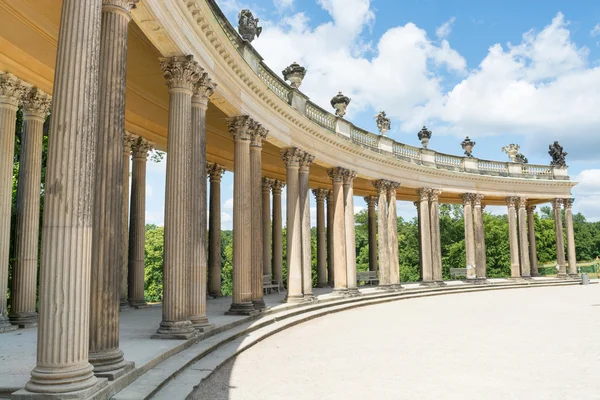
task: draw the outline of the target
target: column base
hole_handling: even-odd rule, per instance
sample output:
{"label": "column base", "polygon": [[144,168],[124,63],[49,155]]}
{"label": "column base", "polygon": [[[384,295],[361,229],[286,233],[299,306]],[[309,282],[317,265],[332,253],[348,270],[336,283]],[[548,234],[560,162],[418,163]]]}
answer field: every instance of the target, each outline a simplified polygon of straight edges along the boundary
{"label": "column base", "polygon": [[393,288],[391,289],[397,292],[401,292],[405,290],[405,288],[400,284],[394,284],[390,286]]}
{"label": "column base", "polygon": [[22,329],[36,327],[38,320],[38,314],[35,312],[24,312],[22,313],[9,314],[8,318],[9,318],[11,324],[16,326]]}
{"label": "column base", "polygon": [[259,311],[263,310],[267,308],[263,298],[260,299],[256,300],[252,300],[252,302],[254,309]]}
{"label": "column base", "polygon": [[531,275],[533,277],[538,277],[541,275],[537,272],[532,272]]}
{"label": "column base", "polygon": [[356,287],[351,287],[353,288],[348,288],[346,296],[353,297],[360,296],[361,294],[358,288]]}
{"label": "column base", "polygon": [[0,333],[2,333],[17,330],[19,327],[16,325],[11,324],[11,323],[7,316],[3,315],[0,315]]}
{"label": "column base", "polygon": [[442,280],[438,280],[436,281],[435,282],[436,286],[441,287],[448,285]]}
{"label": "column base", "polygon": [[303,303],[307,301],[307,299],[305,299],[304,295],[298,295],[296,296],[286,296],[286,297],[283,302],[286,303],[294,304]]}
{"label": "column base", "polygon": [[150,308],[150,304],[149,306],[144,299],[139,299],[133,300],[135,299],[130,299],[129,301],[129,305],[133,308],[138,309]]}
{"label": "column base", "polygon": [[420,282],[419,286],[429,287],[433,287],[437,286],[435,281],[431,280],[432,281],[424,281]]}
{"label": "column base", "polygon": [[119,307],[120,311],[128,310],[130,307],[130,305],[126,298],[121,298],[120,300]]}
{"label": "column base", "polygon": [[326,288],[330,287],[328,283],[327,282],[317,283],[317,288]]}
{"label": "column base", "polygon": [[249,302],[239,303],[232,303],[229,310],[224,314],[227,315],[249,316],[259,313],[254,307],[253,303],[250,300]]}
{"label": "column base", "polygon": [[165,339],[186,340],[191,338],[196,335],[196,331],[194,330],[190,321],[186,320],[187,321],[162,321],[156,333],[151,336],[152,339]]}
{"label": "column base", "polygon": [[334,288],[331,293],[331,295],[338,296],[346,296],[348,292],[348,289],[346,288]]}
{"label": "column base", "polygon": [[121,350],[117,348],[112,350],[94,353],[95,352],[90,352],[88,358],[94,369],[93,372],[96,377],[106,378],[110,381],[113,381],[133,369],[135,363],[125,361]]}
{"label": "column base", "polygon": [[32,372],[30,381],[26,384],[24,389],[18,391],[11,395],[11,399],[29,399],[33,398],[44,399],[88,399],[95,393],[107,385],[107,380],[102,378],[97,378],[93,373],[93,366],[86,361],[83,363],[75,366],[55,368],[45,368],[36,366]]}
{"label": "column base", "polygon": [[476,277],[474,278],[469,278],[464,281],[466,282],[475,285],[480,285],[488,283],[486,278]]}
{"label": "column base", "polygon": [[213,298],[218,298],[223,297],[223,294],[220,292],[209,292],[208,295],[209,296]]}
{"label": "column base", "polygon": [[573,279],[578,280],[582,278],[578,275],[580,274],[574,273],[569,273],[568,275],[570,279]]}
{"label": "column base", "polygon": [[381,285],[381,284],[376,287],[376,290],[385,291],[392,291],[394,290],[392,286],[390,285]]}
{"label": "column base", "polygon": [[567,273],[558,273],[557,276],[558,279],[567,279],[569,277]]}

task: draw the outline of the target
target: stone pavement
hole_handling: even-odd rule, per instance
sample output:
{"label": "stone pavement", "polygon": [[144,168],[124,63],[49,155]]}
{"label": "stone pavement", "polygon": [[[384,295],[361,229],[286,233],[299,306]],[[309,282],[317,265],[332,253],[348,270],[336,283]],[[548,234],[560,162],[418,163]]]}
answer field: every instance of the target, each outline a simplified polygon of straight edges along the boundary
{"label": "stone pavement", "polygon": [[600,285],[552,287],[456,294],[441,298],[431,297],[381,304],[330,315],[295,326],[265,340],[239,355],[204,381],[190,398],[196,399],[227,400],[312,399],[458,399],[462,400],[529,399],[598,399],[600,391],[597,375],[600,364],[600,342],[597,337],[600,327]]}

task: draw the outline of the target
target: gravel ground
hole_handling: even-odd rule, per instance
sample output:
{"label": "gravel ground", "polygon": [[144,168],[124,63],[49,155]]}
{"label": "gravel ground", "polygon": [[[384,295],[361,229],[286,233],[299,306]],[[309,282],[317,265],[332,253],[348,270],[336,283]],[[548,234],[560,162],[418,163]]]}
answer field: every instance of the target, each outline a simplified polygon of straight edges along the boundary
{"label": "gravel ground", "polygon": [[412,399],[504,400],[509,399],[600,399],[600,385],[596,374],[600,366],[600,285],[505,290],[407,300],[366,307],[331,315],[301,324],[267,339],[243,353],[210,376],[190,395],[190,399],[230,400],[309,399]]}

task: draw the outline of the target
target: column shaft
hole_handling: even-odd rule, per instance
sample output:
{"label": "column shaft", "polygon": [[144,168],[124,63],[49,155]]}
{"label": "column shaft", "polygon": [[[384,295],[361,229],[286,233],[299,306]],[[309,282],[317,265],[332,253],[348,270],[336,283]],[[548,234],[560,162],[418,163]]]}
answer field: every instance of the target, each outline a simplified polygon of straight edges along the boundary
{"label": "column shaft", "polygon": [[40,293],[36,367],[31,373],[31,380],[24,386],[27,391],[61,396],[61,393],[83,391],[86,397],[96,390],[98,381],[88,360],[89,338],[90,282],[92,239],[92,213],[97,122],[97,111],[101,0],[63,0],[55,72],[47,165],[42,233],[40,279]]}
{"label": "column shaft", "polygon": [[262,179],[262,234],[263,244],[262,267],[263,267],[262,274],[270,276],[271,280],[273,279],[271,268],[272,263],[271,252],[272,248],[271,233],[271,208],[270,204],[271,200],[271,190],[274,180],[266,177]]}
{"label": "column shaft", "polygon": [[160,58],[161,67],[169,90],[169,110],[166,181],[165,193],[163,274],[163,295],[162,320],[156,334],[152,337],[159,339],[187,339],[196,334],[189,318],[190,251],[190,234],[191,220],[189,167],[191,163],[192,93],[195,85],[200,77],[200,68],[191,56]]}
{"label": "column shaft", "polygon": [[534,277],[539,276],[538,265],[538,261],[536,245],[535,226],[534,214],[535,206],[531,205],[527,207],[528,221],[529,245],[529,253],[531,269],[531,276]]}
{"label": "column shaft", "polygon": [[368,206],[368,233],[369,255],[369,271],[373,272],[377,272],[377,256],[378,252],[377,245],[377,226],[376,207],[378,199],[377,196],[368,196],[364,198],[364,199]]}
{"label": "column shaft", "polygon": [[313,194],[315,195],[317,208],[317,267],[318,287],[327,287],[327,262],[326,239],[325,216],[325,199],[329,191],[325,189],[313,189]]}
{"label": "column shaft", "polygon": [[299,194],[299,162],[304,153],[296,148],[290,148],[282,151],[282,157],[287,166],[287,171],[286,175],[287,183],[287,210],[286,214],[287,222],[287,258],[288,284],[286,302],[299,302],[303,301],[302,262],[302,227],[301,212]]}
{"label": "column shaft", "polygon": [[333,225],[334,207],[333,190],[328,190],[326,199],[327,203],[327,226],[326,230],[327,236],[327,281],[329,287],[334,287],[334,280],[335,270],[333,260]]}
{"label": "column shaft", "polygon": [[521,277],[526,278],[531,278],[530,266],[529,249],[526,206],[527,206],[527,198],[520,198],[519,201],[518,215],[519,235],[520,261]]}
{"label": "column shaft", "polygon": [[578,272],[576,262],[577,261],[576,254],[576,247],[575,242],[573,221],[572,208],[573,203],[575,199],[569,198],[571,199],[564,199],[565,220],[567,241],[567,245],[568,265],[569,267],[568,272],[569,276],[574,278],[578,278]]}
{"label": "column shaft", "polygon": [[485,279],[487,272],[486,250],[485,243],[485,234],[483,220],[483,207],[480,201],[483,199],[483,195],[478,194],[474,196],[473,211],[474,232],[476,276],[478,278]]}
{"label": "column shaft", "polygon": [[210,296],[216,298],[222,296],[221,285],[221,268],[222,264],[221,255],[221,181],[224,170],[219,164],[211,164],[207,167],[207,171],[210,178],[210,189],[209,238],[208,256],[209,274],[210,278],[208,291]]}
{"label": "column shaft", "polygon": [[396,190],[399,184],[394,182],[389,182],[387,186],[387,191],[388,211],[387,215],[388,219],[387,223],[388,233],[387,239],[388,240],[390,275],[390,283],[394,288],[399,289],[401,288],[400,282],[399,267],[398,240],[397,204],[396,195]]}
{"label": "column shaft", "polygon": [[350,295],[358,295],[359,293],[357,286],[356,255],[355,225],[354,212],[354,200],[353,182],[356,177],[356,172],[347,170],[344,175],[344,182],[343,186],[344,198],[345,231],[346,249],[346,274],[348,291]]}
{"label": "column shaft", "polygon": [[463,200],[464,221],[465,233],[466,262],[467,274],[467,278],[470,279],[476,278],[476,265],[475,242],[474,236],[473,213],[472,205],[474,200],[474,193],[467,193],[462,196]]}
{"label": "column shaft", "polygon": [[262,205],[262,162],[261,158],[262,148],[262,141],[266,138],[268,131],[263,127],[257,124],[251,135],[250,155],[251,191],[251,210],[250,208],[252,229],[251,235],[252,241],[251,250],[252,262],[251,266],[252,282],[252,299],[255,309],[261,310],[266,308],[263,297],[263,246]]}
{"label": "column shaft", "polygon": [[387,193],[387,182],[382,180],[371,182],[377,191],[378,202],[377,225],[378,258],[379,272],[379,288],[386,290],[390,288],[390,273],[388,229],[388,216]]}
{"label": "column shaft", "polygon": [[299,197],[301,210],[302,238],[302,276],[304,301],[313,299],[312,286],[312,253],[311,234],[310,211],[310,198],[309,175],[310,167],[315,157],[306,152],[300,162],[299,173]]}
{"label": "column shaft", "polygon": [[42,157],[43,127],[50,103],[50,96],[34,88],[24,99],[23,128],[21,139],[21,149],[17,190],[15,254],[16,258],[13,269],[11,314],[9,316],[11,323],[22,328],[37,326],[36,302],[40,208],[41,171]]}
{"label": "column shaft", "polygon": [[554,199],[552,202],[555,227],[556,239],[556,245],[557,265],[559,266],[558,273],[558,278],[567,278],[566,267],[564,245],[564,237],[562,219],[561,205],[563,204],[563,199]]}
{"label": "column shaft", "polygon": [[273,280],[278,283],[280,289],[283,289],[283,279],[282,275],[283,263],[283,249],[282,210],[282,190],[284,186],[284,182],[276,180],[273,185],[273,224],[272,228],[273,254],[272,266],[273,276]]}
{"label": "column shaft", "polygon": [[439,214],[439,195],[441,194],[441,190],[433,189],[430,195],[430,201],[429,205],[430,213],[431,237],[432,245],[432,275],[433,279],[438,285],[443,284],[442,267],[441,240]]}
{"label": "column shaft", "polygon": [[432,189],[426,188],[419,189],[419,212],[421,224],[420,225],[420,238],[422,255],[423,277],[422,283],[429,286],[433,281],[432,247],[431,238],[431,230],[429,206],[429,197],[432,192]]}
{"label": "column shaft", "polygon": [[96,144],[96,159],[93,215],[90,311],[89,362],[94,366],[94,375],[114,380],[134,367],[132,363],[127,363],[119,346],[119,315],[121,264],[122,260],[122,236],[123,168],[127,42],[128,25],[131,18],[129,11],[134,1],[124,1],[120,5],[103,0],[100,47],[99,90],[98,104],[99,116]]}
{"label": "column shaft", "polygon": [[421,230],[422,224],[420,208],[420,201],[417,201],[413,203],[415,206],[417,210],[417,227],[418,241],[419,263],[419,280],[423,282],[423,253],[421,239]]}
{"label": "column shaft", "polygon": [[344,294],[348,292],[347,279],[347,262],[345,221],[346,221],[344,205],[344,193],[343,182],[345,170],[339,167],[328,170],[329,177],[333,180],[333,210],[332,233],[333,262],[335,270],[334,275],[334,293],[340,294]]}
{"label": "column shaft", "polygon": [[129,249],[129,218],[130,196],[130,171],[131,149],[137,137],[126,131],[125,130],[124,141],[123,164],[123,188],[121,232],[122,236],[121,252],[122,260],[120,278],[120,310],[122,311],[129,308],[128,295],[128,271]]}
{"label": "column shaft", "polygon": [[129,238],[128,267],[128,300],[130,305],[137,309],[149,307],[145,301],[144,290],[145,242],[145,216],[146,188],[146,168],[148,152],[152,147],[151,143],[140,137],[132,145],[132,168],[131,191]]}
{"label": "column shaft", "polygon": [[511,278],[520,278],[520,268],[519,255],[518,234],[517,221],[516,210],[516,206],[518,202],[518,197],[509,197],[506,199],[508,207],[508,214],[509,236],[510,251],[511,267]]}

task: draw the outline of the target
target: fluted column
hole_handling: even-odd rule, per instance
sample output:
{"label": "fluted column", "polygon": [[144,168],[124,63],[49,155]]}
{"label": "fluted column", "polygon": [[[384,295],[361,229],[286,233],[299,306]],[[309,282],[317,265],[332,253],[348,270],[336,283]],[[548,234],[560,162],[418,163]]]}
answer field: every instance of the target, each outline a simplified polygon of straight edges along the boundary
{"label": "fluted column", "polygon": [[339,167],[328,169],[328,176],[332,179],[333,187],[333,210],[332,233],[333,262],[335,270],[334,275],[334,287],[333,292],[337,294],[345,294],[348,292],[347,279],[347,263],[346,240],[346,230],[345,226],[346,222],[344,202],[344,176],[347,170]]}
{"label": "fluted column", "polygon": [[326,261],[327,263],[326,240],[325,217],[325,199],[328,193],[328,189],[313,189],[312,191],[316,199],[317,210],[317,267],[318,287],[327,287],[327,268]]}
{"label": "fluted column", "polygon": [[476,277],[482,279],[486,279],[487,268],[485,238],[485,234],[483,220],[483,211],[482,200],[484,196],[480,194],[475,194],[473,198],[473,215],[474,231],[475,251],[475,255]]}
{"label": "fluted column", "polygon": [[201,76],[201,69],[191,56],[178,56],[160,59],[160,64],[169,92],[169,111],[165,197],[163,276],[163,294],[162,319],[159,328],[153,338],[162,339],[188,339],[194,335],[195,331],[189,318],[189,277],[190,273],[189,250],[191,215],[189,204],[190,196],[190,174],[192,134],[192,96],[194,88]]}
{"label": "fluted column", "polygon": [[252,240],[251,251],[252,265],[251,263],[252,285],[252,302],[256,310],[262,310],[266,308],[263,297],[263,245],[262,208],[262,162],[261,157],[263,140],[267,137],[268,133],[267,129],[257,124],[256,128],[251,131],[250,157],[251,189],[251,210],[250,208],[252,229],[251,236]]}
{"label": "fluted column", "polygon": [[441,243],[440,225],[439,216],[439,195],[443,192],[438,189],[433,189],[430,194],[429,201],[430,220],[432,249],[432,273],[433,281],[439,285],[443,285],[442,266]]}
{"label": "fluted column", "polygon": [[564,245],[564,238],[561,207],[563,203],[563,199],[554,199],[552,202],[554,221],[555,225],[556,243],[556,247],[557,263],[559,267],[558,274],[559,278],[567,278]]}
{"label": "fluted column", "polygon": [[368,233],[369,255],[369,271],[373,272],[377,272],[377,228],[376,207],[378,200],[378,196],[365,196],[363,200],[367,203],[368,209]]}
{"label": "fluted column", "polygon": [[387,223],[388,233],[387,239],[388,239],[390,273],[390,285],[397,290],[401,289],[400,281],[399,268],[398,239],[397,204],[396,195],[396,191],[400,184],[396,182],[389,182],[387,186],[387,196],[388,210],[387,215],[388,219]]}
{"label": "fluted column", "polygon": [[[79,391],[78,396],[89,397],[104,380],[100,381],[93,375],[93,367],[88,361],[89,337],[90,281],[92,238],[92,213],[97,125],[98,84],[101,0],[63,0],[56,61],[47,165],[41,250],[39,311],[36,365],[25,388],[29,392],[54,395],[58,398],[65,398],[62,394]],[[8,136],[3,129],[0,135],[2,141]],[[4,152],[0,160],[5,161]]]}
{"label": "fluted column", "polygon": [[518,243],[518,233],[516,209],[519,199],[518,197],[507,197],[506,200],[508,208],[508,216],[509,238],[510,249],[511,271],[511,278],[520,278],[519,244]]}
{"label": "fluted column", "polygon": [[420,201],[413,202],[413,204],[416,207],[417,211],[417,227],[418,241],[419,263],[419,280],[423,282],[423,257],[422,244],[420,239],[421,237],[421,227],[422,225],[420,209]]}
{"label": "fluted column", "polygon": [[531,276],[530,268],[529,247],[528,237],[527,218],[527,213],[526,209],[527,205],[527,199],[522,197],[519,200],[518,212],[519,238],[520,258],[521,278],[530,278]]}
{"label": "fluted column", "polygon": [[466,193],[462,195],[464,220],[465,238],[467,277],[467,279],[471,279],[476,278],[476,264],[475,241],[474,235],[473,212],[473,203],[475,194],[471,193]]}
{"label": "fluted column", "polygon": [[287,224],[287,256],[288,286],[286,300],[288,302],[299,302],[303,301],[302,240],[302,224],[299,194],[299,169],[300,161],[304,155],[304,152],[296,148],[289,148],[281,152],[282,158],[286,165],[287,195],[287,210],[286,214]]}
{"label": "fluted column", "polygon": [[254,306],[252,302],[252,261],[251,244],[252,224],[251,211],[252,201],[251,180],[250,135],[255,123],[249,116],[238,116],[228,119],[228,127],[234,141],[234,180],[233,237],[233,284],[232,303],[227,314],[236,315],[248,315],[255,312]]}
{"label": "fluted column", "polygon": [[130,183],[130,171],[131,149],[137,138],[138,137],[126,131],[125,130],[124,135],[123,170],[123,192],[121,222],[122,235],[121,246],[121,253],[122,259],[120,275],[120,311],[129,309],[128,294],[128,278],[129,230]]}
{"label": "fluted column", "polygon": [[263,243],[262,266],[262,274],[270,276],[273,280],[272,269],[272,260],[271,253],[272,249],[271,232],[271,209],[270,205],[271,199],[271,189],[275,180],[264,176],[262,179],[262,237]]}
{"label": "fluted column", "polygon": [[326,231],[327,235],[327,281],[329,287],[334,287],[334,282],[335,270],[333,262],[333,227],[334,205],[333,190],[328,190],[326,199],[327,205],[327,227]]}
{"label": "fluted column", "polygon": [[344,204],[345,226],[346,250],[346,271],[348,294],[351,295],[358,295],[359,293],[357,286],[356,255],[355,225],[354,212],[354,199],[353,182],[356,177],[356,172],[348,170],[346,170],[344,174],[344,181],[343,185],[344,191]]}
{"label": "fluted column", "polygon": [[387,186],[388,182],[383,180],[378,180],[371,182],[377,192],[378,203],[377,224],[377,232],[379,277],[379,288],[385,290],[390,289],[390,262],[388,232],[388,216],[387,193]]}
{"label": "fluted column", "polygon": [[17,329],[18,326],[12,326],[7,315],[7,299],[10,233],[12,190],[12,176],[13,172],[16,114],[21,99],[28,90],[21,81],[11,74],[0,74],[0,333]]}
{"label": "fluted column", "polygon": [[221,180],[224,172],[224,168],[217,164],[208,164],[207,171],[210,182],[209,226],[208,228],[209,232],[208,257],[209,273],[210,278],[208,291],[210,296],[214,298],[222,297],[221,280],[221,269],[222,265],[221,254]]}
{"label": "fluted column", "polygon": [[568,263],[569,267],[568,272],[569,276],[573,278],[577,278],[579,277],[577,269],[576,260],[576,249],[574,233],[573,218],[572,211],[572,207],[574,200],[573,198],[563,199],[564,205],[565,215],[565,219],[567,242],[567,247]]}
{"label": "fluted column", "polygon": [[305,153],[300,161],[299,174],[299,195],[302,230],[302,276],[304,300],[309,301],[314,298],[312,291],[312,256],[311,233],[310,208],[310,196],[309,177],[310,167],[314,159],[313,155]]}
{"label": "fluted column", "polygon": [[531,276],[535,277],[539,276],[538,265],[538,261],[536,244],[535,227],[535,223],[534,214],[536,207],[533,205],[528,205],[527,208],[528,224],[529,246],[529,252],[531,271]]}
{"label": "fluted column", "polygon": [[93,217],[90,311],[89,362],[94,366],[94,375],[114,380],[133,368],[133,363],[125,362],[123,353],[119,347],[119,315],[121,264],[122,260],[122,231],[123,169],[125,107],[125,86],[128,26],[131,16],[129,12],[137,1],[121,0],[103,0],[100,46],[99,88],[98,105],[99,115],[96,145],[96,157]]}
{"label": "fluted column", "polygon": [[50,96],[37,89],[33,89],[24,97],[23,112],[23,130],[21,138],[21,149],[17,190],[15,254],[16,258],[13,268],[11,313],[9,317],[11,323],[22,328],[37,326],[36,300],[40,209],[40,199],[42,156],[43,126],[50,104]]}
{"label": "fluted column", "polygon": [[203,73],[195,85],[192,98],[191,157],[191,167],[188,173],[191,179],[189,195],[190,216],[189,259],[190,272],[189,281],[189,297],[188,301],[189,317],[193,327],[198,331],[205,331],[214,327],[209,322],[206,312],[207,282],[207,197],[206,144],[206,113],[210,97],[214,93],[215,85],[209,77],[207,73]]}
{"label": "fluted column", "polygon": [[433,282],[432,253],[431,232],[429,205],[429,198],[433,190],[429,188],[422,188],[418,190],[419,196],[419,212],[421,224],[420,229],[420,237],[422,256],[423,275],[422,284],[427,285],[431,285]]}
{"label": "fluted column", "polygon": [[286,184],[283,181],[275,180],[272,187],[273,199],[273,212],[272,235],[272,251],[273,257],[272,262],[273,280],[278,283],[280,289],[283,289],[283,280],[282,276],[283,262],[283,245],[282,216],[282,190]]}
{"label": "fluted column", "polygon": [[138,137],[131,146],[132,150],[132,162],[131,191],[129,236],[128,267],[128,301],[131,307],[138,309],[148,307],[144,294],[144,287],[145,277],[144,273],[145,259],[145,213],[146,191],[146,168],[148,153],[155,146],[144,138]]}

